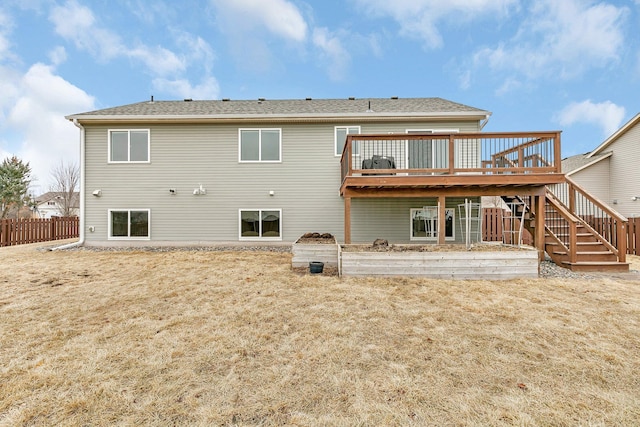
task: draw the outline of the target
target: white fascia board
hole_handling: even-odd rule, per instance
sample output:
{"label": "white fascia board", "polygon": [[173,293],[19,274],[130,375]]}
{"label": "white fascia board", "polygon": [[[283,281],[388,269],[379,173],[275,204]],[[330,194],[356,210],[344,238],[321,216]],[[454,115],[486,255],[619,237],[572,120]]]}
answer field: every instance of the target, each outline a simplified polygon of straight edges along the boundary
{"label": "white fascia board", "polygon": [[418,118],[451,119],[468,118],[486,119],[492,114],[484,111],[477,112],[446,112],[424,113],[366,113],[326,114],[254,114],[232,115],[228,114],[206,115],[81,115],[64,116],[68,120],[77,120],[81,122],[101,121],[135,122],[152,121],[187,121],[191,122],[198,121],[207,121],[211,120],[222,121],[226,120],[231,121],[237,120],[244,121],[273,121],[282,120],[293,121],[297,120],[306,121],[317,119],[322,120],[336,120],[349,119],[353,120],[390,119],[407,119]]}
{"label": "white fascia board", "polygon": [[640,122],[640,113],[636,115],[624,125],[619,129],[615,132],[601,144],[590,153],[586,157],[592,157],[597,154],[598,154],[603,150],[609,145],[615,141],[627,132],[631,128]]}

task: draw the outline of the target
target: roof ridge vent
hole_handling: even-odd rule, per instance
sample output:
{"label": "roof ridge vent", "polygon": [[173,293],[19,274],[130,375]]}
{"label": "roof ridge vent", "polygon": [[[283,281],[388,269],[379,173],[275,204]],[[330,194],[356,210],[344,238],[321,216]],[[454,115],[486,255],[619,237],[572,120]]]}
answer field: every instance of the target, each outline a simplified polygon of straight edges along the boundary
{"label": "roof ridge vent", "polygon": [[194,100],[190,98],[186,98],[185,97],[184,102],[191,102]]}
{"label": "roof ridge vent", "polygon": [[355,97],[350,97],[347,99],[351,100],[355,100]]}
{"label": "roof ridge vent", "polygon": [[230,101],[230,98],[222,98],[222,101],[225,102],[226,102]]}

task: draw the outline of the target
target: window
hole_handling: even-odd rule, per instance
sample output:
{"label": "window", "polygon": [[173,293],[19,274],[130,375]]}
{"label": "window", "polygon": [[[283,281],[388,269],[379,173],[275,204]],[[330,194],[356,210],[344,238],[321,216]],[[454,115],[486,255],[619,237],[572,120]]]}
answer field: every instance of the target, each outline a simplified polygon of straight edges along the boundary
{"label": "window", "polygon": [[[360,134],[360,126],[347,126],[343,127],[335,127],[335,156],[341,156],[344,149],[345,144],[347,135],[352,134]],[[352,153],[355,155],[359,154],[358,145],[354,143]]]}
{"label": "window", "polygon": [[149,130],[109,130],[109,163],[148,163],[150,157]]}
{"label": "window", "polygon": [[281,162],[281,129],[239,129],[239,158],[240,162]]}
{"label": "window", "polygon": [[[421,209],[411,209],[410,213],[411,217],[411,233],[410,240],[437,240],[438,236],[438,206],[426,206]],[[454,229],[454,214],[455,210],[452,208],[445,208],[445,240],[452,240],[455,238]]]}
{"label": "window", "polygon": [[146,209],[128,210],[113,209],[115,210],[109,210],[109,239],[133,239],[148,240],[150,236],[150,210]]}
{"label": "window", "polygon": [[271,240],[282,240],[281,229],[281,210],[277,209],[272,209],[266,210],[257,209],[253,210],[240,210],[240,240],[254,240],[258,239]]}

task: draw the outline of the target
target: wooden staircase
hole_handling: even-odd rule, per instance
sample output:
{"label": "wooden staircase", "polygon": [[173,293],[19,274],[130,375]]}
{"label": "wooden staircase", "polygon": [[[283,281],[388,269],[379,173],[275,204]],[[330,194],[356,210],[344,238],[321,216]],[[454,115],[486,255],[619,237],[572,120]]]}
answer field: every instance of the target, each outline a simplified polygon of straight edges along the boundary
{"label": "wooden staircase", "polygon": [[[560,195],[548,189],[545,199],[545,251],[554,263],[562,267],[578,272],[629,272],[629,265],[626,261],[626,232],[627,220],[607,206],[590,195],[567,177],[567,183],[555,189]],[[503,196],[503,200],[514,210],[513,215],[523,219],[524,228],[535,236],[535,219],[530,204],[529,198],[516,196]],[[569,203],[565,204],[562,199],[568,199]],[[596,207],[591,206],[594,202]]]}

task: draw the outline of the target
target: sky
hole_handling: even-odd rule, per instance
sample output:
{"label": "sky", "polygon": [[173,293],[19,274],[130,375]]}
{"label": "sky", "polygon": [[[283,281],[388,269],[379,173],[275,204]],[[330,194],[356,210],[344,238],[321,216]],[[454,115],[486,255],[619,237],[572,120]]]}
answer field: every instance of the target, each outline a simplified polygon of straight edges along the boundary
{"label": "sky", "polygon": [[591,151],[640,111],[640,0],[247,0],[1,0],[0,5],[0,159],[15,155],[31,165],[35,196],[51,189],[51,171],[61,163],[79,163],[79,130],[63,118],[67,115],[149,100],[212,99],[255,99],[438,97],[493,112],[484,132],[562,130],[562,157]]}

